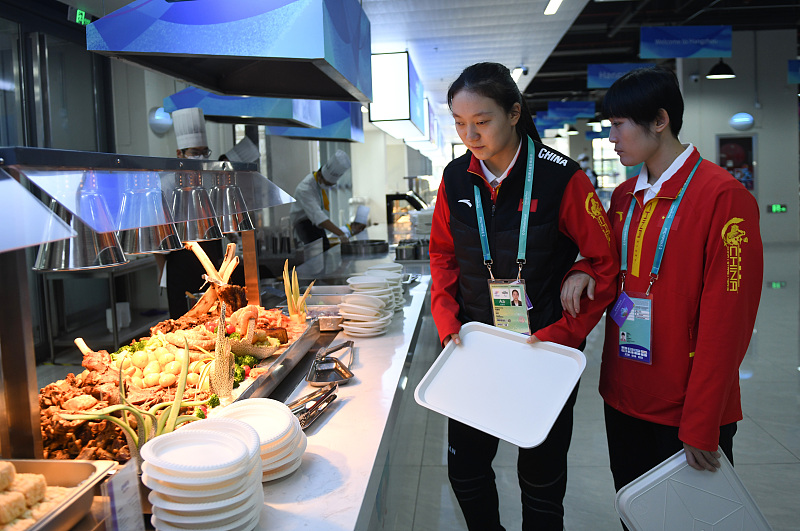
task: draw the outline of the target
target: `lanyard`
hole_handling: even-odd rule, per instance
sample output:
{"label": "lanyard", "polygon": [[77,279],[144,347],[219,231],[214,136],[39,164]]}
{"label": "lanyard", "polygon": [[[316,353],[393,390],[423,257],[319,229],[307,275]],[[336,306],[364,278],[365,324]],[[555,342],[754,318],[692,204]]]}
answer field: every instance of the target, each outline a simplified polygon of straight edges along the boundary
{"label": "lanyard", "polygon": [[[522,212],[519,236],[517,260],[518,266],[518,280],[520,279],[522,267],[525,263],[527,240],[528,224],[532,192],[533,174],[534,174],[535,148],[532,139],[528,136],[528,156],[526,168],[526,177],[523,198]],[[490,251],[480,191],[478,186],[474,186],[474,192],[476,211],[480,238],[484,261],[489,271],[491,279],[495,280],[491,268],[493,262]]]}
{"label": "lanyard", "polygon": [[[697,162],[688,177],[677,196],[673,201],[666,217],[660,233],[650,277],[650,282],[645,295],[649,295],[651,289],[653,284],[658,277],[669,232],[677,210],[680,204],[686,190],[702,159],[702,156]],[[622,286],[621,291],[624,291],[624,287],[625,273],[627,269],[627,258],[628,236],[633,212],[636,201],[634,196],[630,204],[622,233],[621,254],[621,265],[620,269],[622,276]]]}

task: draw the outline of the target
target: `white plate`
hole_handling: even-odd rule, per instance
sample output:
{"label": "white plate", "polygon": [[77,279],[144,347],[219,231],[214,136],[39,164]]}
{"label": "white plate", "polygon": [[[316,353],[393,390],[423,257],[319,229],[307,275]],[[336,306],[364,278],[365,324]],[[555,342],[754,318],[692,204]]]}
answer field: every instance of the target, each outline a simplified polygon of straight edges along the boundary
{"label": "white plate", "polygon": [[220,500],[226,499],[246,489],[250,481],[255,481],[253,469],[249,474],[241,476],[239,480],[216,488],[210,489],[204,487],[200,488],[180,488],[167,483],[158,481],[146,474],[142,473],[142,482],[150,489],[159,493],[164,498],[170,501],[181,503],[208,503]]}
{"label": "white plate", "polygon": [[260,460],[263,460],[264,456],[269,456],[277,452],[284,451],[287,447],[292,448],[296,446],[299,442],[299,434],[302,434],[302,428],[301,428],[298,420],[294,425],[290,432],[282,438],[267,444],[263,444],[261,447]]}
{"label": "white plate", "polygon": [[382,329],[375,331],[367,331],[363,332],[354,330],[352,329],[345,329],[344,332],[347,335],[353,337],[367,338],[372,337],[376,337],[382,335],[386,333],[386,329]]}
{"label": "white plate", "polygon": [[250,458],[253,459],[258,456],[260,449],[260,438],[258,432],[250,425],[242,421],[231,418],[220,417],[216,418],[204,419],[187,424],[180,428],[182,430],[201,430],[206,429],[225,433],[238,437],[247,447]]}
{"label": "white plate", "polygon": [[163,497],[156,491],[151,491],[147,498],[153,506],[166,510],[172,511],[177,514],[186,515],[200,513],[213,513],[226,511],[242,505],[252,498],[261,486],[257,483],[251,482],[246,489],[229,498],[207,503],[183,503],[173,502]]}
{"label": "white plate", "polygon": [[141,448],[141,456],[145,461],[167,473],[183,475],[218,475],[242,467],[248,459],[248,448],[237,436],[215,431],[197,430],[180,430],[151,439]]}
{"label": "white plate", "polygon": [[381,310],[377,308],[358,305],[356,304],[342,303],[338,305],[339,309],[339,314],[341,315],[343,311],[347,313],[363,315],[371,317],[377,317],[381,314]]}
{"label": "white plate", "polygon": [[306,437],[301,428],[291,440],[279,446],[275,446],[275,447],[263,452],[260,456],[260,463],[262,467],[265,462],[281,459],[293,452],[298,446],[302,444],[302,440]]}
{"label": "white plate", "polygon": [[366,322],[352,321],[348,321],[341,324],[342,327],[347,330],[362,331],[376,330],[380,329],[382,330],[388,328],[391,322]]}
{"label": "white plate", "polygon": [[307,447],[307,437],[304,435],[300,440],[300,442],[290,454],[280,458],[271,458],[267,460],[262,460],[262,474],[271,472],[287,464],[288,464],[301,457]]}
{"label": "white plate", "polygon": [[296,418],[285,404],[278,403],[283,407],[277,407],[270,403],[257,401],[271,400],[271,402],[277,402],[270,399],[248,399],[226,406],[218,415],[225,418],[232,418],[240,420],[252,426],[259,434],[261,446],[267,445],[283,439],[293,430]]}
{"label": "white plate", "polygon": [[350,287],[355,290],[359,288],[372,289],[380,289],[389,287],[389,281],[381,277],[375,276],[355,276],[347,279],[347,282]]}
{"label": "white plate", "polygon": [[394,292],[392,287],[387,287],[385,288],[369,288],[354,290],[353,294],[367,295],[374,296],[381,298],[387,297],[393,297]]}
{"label": "white plate", "polygon": [[371,271],[369,269],[367,275],[379,277],[383,278],[387,280],[392,284],[400,284],[402,280],[402,274],[398,272],[389,271],[383,270],[377,270]]}
{"label": "white plate", "polygon": [[343,303],[360,305],[377,309],[381,309],[386,305],[386,301],[377,296],[367,295],[358,293],[346,295],[341,299]]}
{"label": "white plate", "polygon": [[302,456],[293,462],[288,465],[284,465],[285,468],[280,469],[269,473],[262,474],[262,482],[272,481],[286,476],[290,474],[298,469],[302,463]]}
{"label": "white plate", "polygon": [[218,527],[227,525],[241,520],[244,516],[248,516],[253,512],[254,508],[261,504],[262,494],[256,492],[246,503],[229,510],[221,511],[210,514],[190,515],[178,514],[153,506],[152,512],[160,521],[171,525],[188,527],[189,525],[193,529],[203,529],[207,527]]}
{"label": "white plate", "polygon": [[[414,396],[420,405],[524,448],[536,447],[544,441],[579,379],[586,363],[583,353],[575,349],[548,342],[527,344],[528,336],[479,323],[471,322],[463,325],[459,333],[461,344],[448,343],[416,388]],[[481,393],[476,393],[470,382],[480,381]]]}
{"label": "white plate", "polygon": [[241,480],[242,471],[238,469],[227,473],[223,475],[198,476],[172,475],[157,467],[153,466],[146,461],[142,463],[143,478],[146,474],[153,479],[167,484],[175,488],[202,488],[219,489]]}
{"label": "white plate", "polygon": [[388,263],[373,265],[368,268],[366,272],[370,272],[376,270],[384,270],[396,272],[401,272],[403,269],[403,265],[398,263],[392,262],[393,263]]}
{"label": "white plate", "polygon": [[390,320],[393,312],[389,310],[382,310],[381,314],[377,316],[367,316],[360,314],[355,314],[347,312],[340,312],[340,316],[344,317],[345,319],[364,322],[376,322],[384,320]]}
{"label": "white plate", "polygon": [[712,473],[691,468],[686,461],[685,452],[682,450],[619,490],[615,499],[615,509],[629,528],[644,531],[671,529],[705,529],[766,531],[771,529],[766,520],[725,455],[720,451],[720,469]]}
{"label": "white plate", "polygon": [[211,526],[193,525],[189,527],[179,526],[175,526],[161,520],[155,515],[151,516],[151,524],[160,531],[185,531],[189,530],[206,531],[238,531],[253,530],[260,519],[262,508],[261,506],[256,506],[238,520],[221,526]]}

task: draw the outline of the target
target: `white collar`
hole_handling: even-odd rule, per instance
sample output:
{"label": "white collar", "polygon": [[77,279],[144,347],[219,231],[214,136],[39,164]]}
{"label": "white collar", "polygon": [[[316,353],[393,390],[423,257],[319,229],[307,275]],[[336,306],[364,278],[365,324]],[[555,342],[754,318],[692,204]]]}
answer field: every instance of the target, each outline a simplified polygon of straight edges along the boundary
{"label": "white collar", "polygon": [[485,164],[483,160],[479,160],[479,161],[484,177],[489,184],[496,180],[498,185],[505,179],[517,160],[520,153],[521,149],[522,142],[520,141],[518,148],[514,157],[509,165],[503,173],[499,177],[493,174],[488,168]]}
{"label": "white collar", "polygon": [[673,162],[663,173],[656,182],[651,185],[648,182],[649,175],[646,165],[643,165],[640,171],[634,191],[636,193],[642,190],[646,190],[644,201],[645,203],[656,196],[665,182],[671,178],[686,162],[695,148],[690,142],[687,147]]}

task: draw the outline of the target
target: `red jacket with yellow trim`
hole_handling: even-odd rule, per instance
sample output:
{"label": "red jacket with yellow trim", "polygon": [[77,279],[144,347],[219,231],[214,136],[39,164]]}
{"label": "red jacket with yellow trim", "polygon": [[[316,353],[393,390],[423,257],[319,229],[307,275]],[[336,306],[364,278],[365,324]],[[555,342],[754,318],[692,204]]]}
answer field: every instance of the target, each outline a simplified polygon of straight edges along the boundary
{"label": "red jacket with yellow trim", "polygon": [[[679,427],[679,438],[685,443],[710,452],[718,448],[719,426],[742,419],[738,371],[751,337],[762,290],[763,268],[763,250],[760,234],[758,205],[753,196],[725,170],[709,161],[703,159],[687,189],[670,229],[658,278],[651,289],[652,307],[651,366],[618,357],[619,329],[611,317],[606,319],[606,333],[600,380],[600,392],[607,404],[625,414],[659,424]],[[631,179],[620,185],[613,194],[609,214],[616,240],[620,242],[625,218],[632,200],[636,201],[629,231],[627,266],[624,288],[627,293],[644,293],[648,286],[659,234],[670,206],[700,156],[696,149],[677,173],[663,184],[656,198],[642,206],[642,192],[633,197],[636,179]]]}
{"label": "red jacket with yellow trim", "polygon": [[[526,282],[526,289],[534,308],[528,312],[532,330],[539,339],[578,347],[598,321],[607,305],[612,302],[619,265],[617,246],[611,237],[609,222],[591,183],[575,162],[535,141],[536,152],[525,267],[521,273]],[[481,194],[495,278],[516,278],[518,269],[516,261],[527,157],[527,143],[523,142],[517,162],[497,190],[493,190],[483,176],[479,161],[469,153],[453,161],[445,169],[434,212],[429,249],[432,280],[431,304],[433,316],[441,339],[459,331],[463,322],[476,321],[492,324],[491,305],[488,286],[489,273],[483,262],[474,203],[474,186],[478,186]],[[597,281],[595,301],[583,300],[579,317],[573,318],[562,311],[560,299],[560,288],[564,277],[571,270],[585,271]],[[584,259],[575,262],[579,250]]]}

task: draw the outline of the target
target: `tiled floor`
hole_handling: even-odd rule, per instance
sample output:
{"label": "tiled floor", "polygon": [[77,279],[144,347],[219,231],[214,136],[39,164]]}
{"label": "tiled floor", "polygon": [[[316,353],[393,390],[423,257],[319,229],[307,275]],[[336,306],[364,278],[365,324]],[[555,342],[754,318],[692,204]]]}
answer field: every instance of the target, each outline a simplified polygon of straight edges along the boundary
{"label": "tiled floor", "polygon": [[[800,487],[800,370],[798,339],[800,251],[797,246],[776,246],[765,249],[765,283],[754,338],[740,371],[744,416],[734,440],[736,471],[775,531],[799,530],[797,515]],[[392,444],[386,495],[388,502],[384,514],[384,529],[424,531],[466,530],[465,524],[447,482],[446,457],[446,419],[419,406],[414,401],[412,391],[439,352],[434,324],[429,316],[424,320],[416,354],[410,369],[408,388],[403,397]],[[575,426],[569,456],[568,488],[565,503],[565,528],[570,531],[600,531],[621,529],[614,507],[614,493],[608,461],[602,414],[602,401],[597,391],[603,331],[602,323],[590,335],[585,353],[587,360],[575,409]],[[494,462],[501,502],[501,520],[508,531],[521,528],[521,511],[515,466],[516,448],[501,441],[500,450]],[[772,288],[772,282],[784,283],[783,287]]]}
{"label": "tiled floor", "polygon": [[[755,334],[740,372],[745,417],[734,440],[736,471],[775,531],[798,530],[797,509],[800,499],[800,375],[798,320],[800,316],[800,249],[795,246],[768,246],[765,252],[765,282]],[[384,529],[403,531],[463,531],[466,527],[448,483],[446,467],[446,419],[419,406],[413,400],[413,390],[439,352],[437,336],[431,317],[427,315],[424,319],[406,390],[403,396],[390,451],[391,455],[383,516]],[[565,528],[570,531],[616,531],[621,529],[614,507],[614,493],[608,462],[601,401],[597,389],[603,332],[602,323],[590,335],[585,353],[587,360],[575,409],[575,426],[569,456],[569,476],[565,507]],[[521,511],[515,466],[516,448],[502,441],[495,463],[501,502],[501,518],[507,530],[521,529]],[[76,353],[57,357],[58,365],[42,365],[37,370],[41,386],[82,368],[71,365],[81,358]]]}

